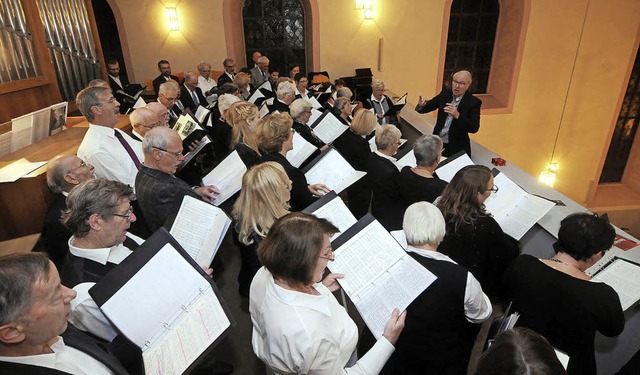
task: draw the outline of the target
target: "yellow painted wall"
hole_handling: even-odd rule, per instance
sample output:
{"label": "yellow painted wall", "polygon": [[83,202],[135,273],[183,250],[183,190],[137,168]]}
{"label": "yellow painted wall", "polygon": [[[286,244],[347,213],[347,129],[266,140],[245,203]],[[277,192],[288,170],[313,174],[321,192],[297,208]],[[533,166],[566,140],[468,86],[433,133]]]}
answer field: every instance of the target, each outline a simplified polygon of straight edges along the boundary
{"label": "yellow painted wall", "polygon": [[[603,152],[608,145],[608,136],[617,111],[619,96],[626,85],[623,81],[636,46],[640,20],[640,0],[531,0],[531,9],[513,111],[509,114],[483,114],[480,130],[474,139],[536,176],[550,160],[561,116],[563,116],[554,158],[561,165],[556,188],[581,204],[585,201],[591,181],[595,179]],[[354,68],[371,67],[375,77],[384,80],[388,88],[398,93],[410,92],[410,101],[416,102],[418,95],[431,96],[438,92],[438,71],[442,38],[443,16],[448,0],[377,0],[376,20],[364,22],[361,13],[353,10],[353,0],[316,0],[319,13],[320,69],[329,71],[332,77],[352,75]],[[123,15],[136,78],[157,76],[155,62],[164,57],[171,61],[174,71],[193,69],[199,60],[208,59],[219,70],[226,53],[222,16],[222,0],[197,0],[181,1],[177,7],[183,31],[174,36],[166,32],[162,4],[157,0],[117,1]],[[381,71],[377,71],[379,38],[383,38]],[[580,36],[586,11],[585,30]]]}

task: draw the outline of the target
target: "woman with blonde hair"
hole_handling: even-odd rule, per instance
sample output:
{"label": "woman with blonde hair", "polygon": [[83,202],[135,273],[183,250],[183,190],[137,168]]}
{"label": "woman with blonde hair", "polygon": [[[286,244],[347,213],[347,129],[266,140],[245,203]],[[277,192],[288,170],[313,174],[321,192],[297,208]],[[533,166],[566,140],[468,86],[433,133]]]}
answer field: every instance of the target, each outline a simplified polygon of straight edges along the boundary
{"label": "woman with blonde hair", "polygon": [[256,253],[258,246],[276,220],[288,213],[291,183],[285,171],[277,162],[265,162],[249,169],[243,177],[240,194],[234,205],[232,215],[236,222],[235,229],[241,252],[242,263],[238,277],[240,295],[248,298],[250,285],[254,275],[261,266]]}
{"label": "woman with blonde hair", "polygon": [[257,137],[257,130],[261,124],[261,120],[258,107],[252,103],[244,101],[233,103],[226,114],[232,127],[232,132],[230,148],[236,151],[248,169],[261,162],[261,155],[259,151]]}
{"label": "woman with blonde hair", "polygon": [[[371,111],[363,110],[359,110],[355,115],[349,129],[341,134],[333,143],[334,146],[340,153],[351,165],[355,169],[359,171],[366,171],[366,165],[371,151],[369,143],[366,139],[376,128],[378,125],[376,117]],[[370,183],[366,175],[347,189],[349,207],[355,217],[359,219],[365,215],[368,211],[371,198],[371,190]]]}
{"label": "woman with blonde hair", "polygon": [[233,82],[239,87],[240,98],[243,100],[248,100],[253,90],[250,83],[251,82],[251,78],[249,74],[242,72],[240,72],[234,77]]}

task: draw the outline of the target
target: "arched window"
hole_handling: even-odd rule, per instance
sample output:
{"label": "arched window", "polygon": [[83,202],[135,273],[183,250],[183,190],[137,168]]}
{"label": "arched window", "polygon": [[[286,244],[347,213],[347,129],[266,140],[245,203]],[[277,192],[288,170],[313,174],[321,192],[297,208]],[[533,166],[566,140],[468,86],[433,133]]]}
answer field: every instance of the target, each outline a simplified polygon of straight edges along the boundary
{"label": "arched window", "polygon": [[243,8],[243,19],[246,60],[249,67],[253,66],[251,57],[254,51],[258,51],[269,57],[271,67],[277,69],[283,74],[287,74],[289,67],[298,63],[304,70],[307,66],[305,47],[305,11],[300,0],[245,0]]}
{"label": "arched window", "polygon": [[473,73],[473,93],[486,93],[489,78],[500,9],[498,0],[453,0],[451,5],[443,82],[449,82],[451,74],[463,68]]}

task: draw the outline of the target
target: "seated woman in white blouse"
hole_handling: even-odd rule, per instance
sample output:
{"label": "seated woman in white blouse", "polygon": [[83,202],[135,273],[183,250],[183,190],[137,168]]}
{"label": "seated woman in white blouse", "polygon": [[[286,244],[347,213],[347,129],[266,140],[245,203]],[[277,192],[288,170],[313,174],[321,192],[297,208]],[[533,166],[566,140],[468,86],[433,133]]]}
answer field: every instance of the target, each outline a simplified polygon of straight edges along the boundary
{"label": "seated woman in white blouse", "polygon": [[328,262],[334,259],[329,237],[339,230],[328,221],[308,214],[298,212],[285,215],[274,224],[258,249],[258,256],[263,266],[254,277],[250,291],[250,310],[253,326],[252,344],[255,353],[275,374],[377,374],[393,352],[395,343],[404,327],[405,313],[400,314],[396,308],[386,326],[383,335],[365,355],[358,360],[355,355],[355,349],[358,338],[358,331],[355,323],[331,293],[339,288],[337,281],[342,275],[330,274],[322,281],[322,276]]}

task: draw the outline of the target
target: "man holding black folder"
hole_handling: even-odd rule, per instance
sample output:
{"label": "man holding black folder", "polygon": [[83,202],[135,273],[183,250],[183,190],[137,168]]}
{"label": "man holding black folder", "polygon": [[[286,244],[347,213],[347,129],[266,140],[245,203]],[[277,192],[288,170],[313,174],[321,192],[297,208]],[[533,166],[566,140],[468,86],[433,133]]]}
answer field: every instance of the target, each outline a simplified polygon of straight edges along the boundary
{"label": "man holding black folder", "polygon": [[418,113],[427,113],[437,109],[438,111],[437,120],[433,134],[438,135],[443,139],[444,145],[443,156],[448,157],[462,150],[471,156],[471,152],[469,133],[476,133],[480,126],[480,118],[481,100],[470,94],[465,94],[472,82],[472,77],[470,71],[462,70],[455,73],[452,77],[451,88],[445,88],[436,96],[429,100],[420,96],[420,100],[415,109]]}

